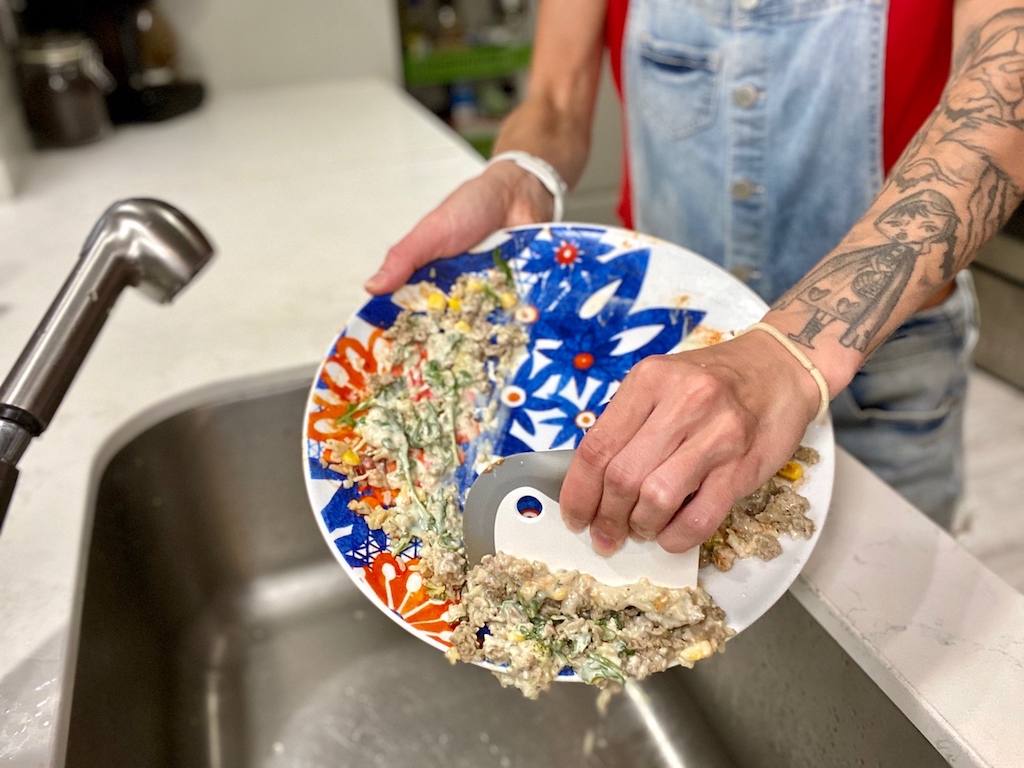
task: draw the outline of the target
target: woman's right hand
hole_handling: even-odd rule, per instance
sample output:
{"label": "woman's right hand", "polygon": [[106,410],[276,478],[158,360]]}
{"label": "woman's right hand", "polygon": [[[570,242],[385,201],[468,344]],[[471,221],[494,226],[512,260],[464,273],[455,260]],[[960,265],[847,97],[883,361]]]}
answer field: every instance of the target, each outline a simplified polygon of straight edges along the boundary
{"label": "woman's right hand", "polygon": [[[578,180],[586,164],[604,47],[606,4],[603,0],[563,0],[538,4],[529,80],[522,103],[506,115],[494,148],[497,153],[516,149],[533,154],[551,164],[570,187]],[[367,281],[364,287],[373,295],[392,292],[403,285],[417,269],[437,259],[458,255],[477,245],[499,228],[550,221],[554,214],[554,197],[535,176],[510,161],[501,161],[487,167],[481,175],[464,183],[390,249],[378,272]]]}
{"label": "woman's right hand", "polygon": [[457,255],[476,245],[499,228],[550,220],[554,207],[553,197],[535,176],[509,161],[503,161],[487,167],[482,174],[462,184],[436,208],[419,221],[411,231],[389,250],[381,267],[365,284],[366,291],[376,295],[392,292],[403,285],[417,269],[437,259]]}

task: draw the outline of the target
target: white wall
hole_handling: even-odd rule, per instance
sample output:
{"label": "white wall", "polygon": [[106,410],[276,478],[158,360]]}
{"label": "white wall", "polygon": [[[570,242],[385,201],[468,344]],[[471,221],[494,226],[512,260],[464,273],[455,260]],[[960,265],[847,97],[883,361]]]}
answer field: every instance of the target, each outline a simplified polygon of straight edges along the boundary
{"label": "white wall", "polygon": [[182,70],[199,76],[212,90],[228,88],[291,83],[343,77],[378,76],[400,83],[401,71],[396,7],[393,0],[161,0],[158,4],[175,29],[182,51]]}

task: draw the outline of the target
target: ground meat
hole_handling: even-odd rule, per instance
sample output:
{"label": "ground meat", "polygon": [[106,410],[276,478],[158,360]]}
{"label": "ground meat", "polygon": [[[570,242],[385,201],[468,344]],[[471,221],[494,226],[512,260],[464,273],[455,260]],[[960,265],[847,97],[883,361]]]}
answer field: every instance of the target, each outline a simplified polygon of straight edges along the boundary
{"label": "ground meat", "polygon": [[421,538],[419,569],[426,583],[428,593],[432,598],[446,600],[458,600],[465,582],[467,563],[462,549],[454,550],[437,544],[437,535],[428,531]]}
{"label": "ground meat", "polygon": [[[488,662],[502,668],[496,673],[503,686],[515,686],[531,699],[550,686],[564,667],[572,668],[580,678],[606,690],[615,690],[628,678],[640,679],[678,663],[687,667],[721,649],[732,632],[725,624],[725,614],[703,588],[678,590],[656,587],[645,581],[622,587],[609,587],[577,571],[550,572],[545,566],[500,553],[489,557],[471,571],[454,617],[459,620],[448,655],[451,661]],[[781,535],[806,539],[814,532],[814,524],[806,515],[810,504],[784,478],[774,477],[733,506],[716,533],[701,549],[701,566],[713,565],[720,570],[729,570],[737,558],[755,557],[768,561],[782,554]],[[793,458],[803,466],[815,463],[819,457],[813,449],[801,448]]]}
{"label": "ground meat", "polygon": [[807,466],[813,466],[819,461],[820,457],[818,453],[815,449],[805,446],[799,446],[794,453],[793,459]]}
{"label": "ground meat", "polygon": [[[810,503],[795,491],[792,484],[778,477],[772,477],[754,492],[736,502],[714,535],[700,549],[700,566],[713,565],[721,571],[729,571],[737,558],[757,557],[767,562],[783,553],[779,538],[784,535],[797,539],[809,539],[815,529],[814,522],[806,515]],[[812,448],[800,446],[793,455],[793,460],[804,466],[811,466],[819,461],[819,454]]]}
{"label": "ground meat", "polygon": [[756,520],[771,529],[774,535],[787,534],[793,538],[806,539],[812,535],[815,528],[814,524],[806,515],[810,505],[806,498],[798,494],[789,487],[782,487],[777,492],[772,494],[763,512],[756,514]]}
{"label": "ground meat", "polygon": [[654,586],[645,581],[622,587],[609,587],[577,571],[550,572],[545,566],[500,553],[489,557],[471,571],[461,605],[463,620],[452,635],[451,661],[485,661],[504,667],[497,675],[504,686],[515,686],[531,699],[547,688],[563,668],[572,668],[580,678],[601,688],[618,687],[628,677],[641,679],[676,663],[688,666],[720,649],[732,632],[724,623],[724,613],[703,588],[676,590]]}

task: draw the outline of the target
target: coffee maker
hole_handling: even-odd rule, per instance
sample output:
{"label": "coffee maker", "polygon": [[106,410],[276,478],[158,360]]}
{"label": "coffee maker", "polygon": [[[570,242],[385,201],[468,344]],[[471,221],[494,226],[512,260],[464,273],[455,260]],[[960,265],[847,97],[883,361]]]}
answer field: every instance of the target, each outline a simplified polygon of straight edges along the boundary
{"label": "coffee maker", "polygon": [[202,103],[205,92],[203,83],[182,77],[178,68],[178,45],[175,33],[154,0],[21,0],[20,18],[23,31],[30,36],[56,30],[85,32],[99,48],[104,65],[113,77],[114,85],[106,97],[111,121],[117,123],[149,122],[164,120],[194,109]]}

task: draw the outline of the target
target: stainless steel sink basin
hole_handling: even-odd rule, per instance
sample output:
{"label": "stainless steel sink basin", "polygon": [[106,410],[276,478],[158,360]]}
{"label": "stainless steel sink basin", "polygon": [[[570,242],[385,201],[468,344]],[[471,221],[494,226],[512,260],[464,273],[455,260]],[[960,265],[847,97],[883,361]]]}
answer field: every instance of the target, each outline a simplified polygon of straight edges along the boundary
{"label": "stainless steel sink basin", "polygon": [[727,652],[696,666],[657,675],[614,699],[605,713],[598,712],[592,688],[562,683],[536,701],[527,701],[476,666],[450,666],[442,654],[403,631],[368,602],[335,563],[312,518],[302,482],[299,448],[306,380],[274,385],[254,383],[227,402],[197,395],[198,405],[153,426],[124,447],[109,464],[98,487],[83,606],[67,757],[70,768],[292,766],[468,766],[710,767],[715,766],[946,766],[933,747],[793,598],[786,596],[771,612],[728,645]]}

